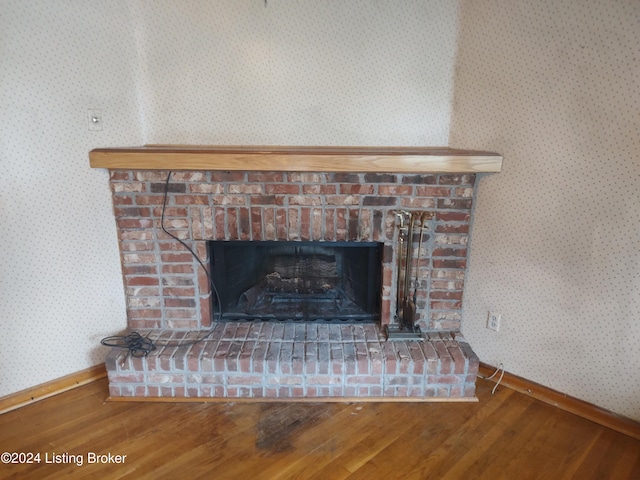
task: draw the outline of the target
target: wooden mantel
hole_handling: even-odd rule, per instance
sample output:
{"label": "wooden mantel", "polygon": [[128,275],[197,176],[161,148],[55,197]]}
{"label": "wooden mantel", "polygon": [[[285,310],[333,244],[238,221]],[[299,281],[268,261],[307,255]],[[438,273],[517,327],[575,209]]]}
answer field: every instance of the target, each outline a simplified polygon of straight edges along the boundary
{"label": "wooden mantel", "polygon": [[256,146],[204,146],[150,145],[141,147],[93,149],[90,153],[90,164],[92,168],[147,170],[191,170],[327,172],[429,173],[482,173],[501,172],[502,156],[496,153],[453,149],[445,147],[352,147],[324,146],[320,147]]}

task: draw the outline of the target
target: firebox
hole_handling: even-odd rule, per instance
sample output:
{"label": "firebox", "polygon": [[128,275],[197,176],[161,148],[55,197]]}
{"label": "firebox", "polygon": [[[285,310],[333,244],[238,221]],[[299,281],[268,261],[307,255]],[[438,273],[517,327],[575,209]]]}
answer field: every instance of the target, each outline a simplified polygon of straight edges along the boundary
{"label": "firebox", "polygon": [[209,241],[212,278],[220,297],[220,309],[215,309],[219,320],[297,321],[314,322],[379,322],[381,313],[382,255],[382,244],[373,242],[254,241]]}

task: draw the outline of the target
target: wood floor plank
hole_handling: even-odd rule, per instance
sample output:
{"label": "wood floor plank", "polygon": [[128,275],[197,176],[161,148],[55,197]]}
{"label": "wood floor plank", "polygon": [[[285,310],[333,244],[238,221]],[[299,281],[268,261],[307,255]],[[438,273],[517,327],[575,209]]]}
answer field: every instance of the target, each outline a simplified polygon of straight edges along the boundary
{"label": "wood floor plank", "polygon": [[[72,463],[0,464],[0,478],[38,479],[77,478],[155,478],[278,479],[300,478],[337,479],[477,478],[481,479],[524,478],[593,478],[640,479],[640,441],[542,403],[535,399],[506,388],[491,395],[492,383],[478,380],[478,403],[453,404],[371,403],[276,403],[141,403],[107,402],[107,380],[100,380],[0,416],[0,452],[25,452],[78,455],[83,459],[82,467]],[[124,463],[86,464],[89,452],[127,456]]]}
{"label": "wood floor plank", "polygon": [[347,429],[343,429],[331,439],[332,455],[321,465],[314,462],[313,471],[309,478],[347,478],[363,464],[378,454],[387,445],[395,440],[410,428],[417,409],[411,407],[407,405],[397,411],[393,418],[389,418],[383,423],[380,419],[380,405],[370,404],[360,404],[351,414],[360,422],[352,422]]}
{"label": "wood floor plank", "polygon": [[[312,429],[304,428],[291,438],[291,449],[301,453],[305,451],[306,457],[301,455],[293,461],[287,457],[273,463],[263,471],[265,478],[291,478],[294,472],[304,478],[311,475],[313,471],[323,468],[334,459],[337,451],[342,451],[350,442],[357,441],[349,438],[374,422],[379,404],[344,405],[334,410],[333,414],[325,418]],[[355,419],[352,414],[356,408],[361,408],[360,413]],[[245,468],[242,473],[246,474],[250,473],[251,468]],[[312,463],[304,460],[312,457],[314,459]],[[316,404],[313,408],[327,408]]]}
{"label": "wood floor plank", "polygon": [[608,473],[611,478],[631,478],[640,479],[640,448],[632,442],[626,441],[625,439],[624,444],[619,446],[618,455],[619,460]]}
{"label": "wood floor plank", "polygon": [[383,451],[360,469],[353,474],[352,478],[371,478],[370,475],[378,475],[382,478],[405,478],[414,469],[428,468],[436,464],[440,461],[446,461],[446,453],[447,447],[441,448],[447,440],[453,437],[459,438],[466,431],[473,431],[505,401],[513,393],[507,390],[498,402],[476,404],[470,408],[458,409],[457,414],[442,405],[436,405],[429,409],[422,409],[420,413],[416,412],[412,419],[411,428],[393,442]]}
{"label": "wood floor plank", "polygon": [[[385,450],[391,443],[395,441],[409,429],[411,428],[414,412],[406,413],[406,409],[402,409],[405,411],[405,415],[397,415],[392,418],[394,426],[377,422],[366,429],[366,434],[356,442],[352,440],[343,453],[337,455],[332,464],[338,463],[344,468],[345,472],[349,472],[348,476],[355,472],[365,464]],[[324,469],[318,473],[328,473],[330,467]]]}
{"label": "wood floor plank", "polygon": [[[513,423],[505,433],[505,436],[491,446],[491,455],[486,456],[469,468],[486,478],[493,476],[497,478],[506,477],[506,472],[514,463],[514,459],[517,459],[515,463],[524,462],[525,454],[531,442],[531,438],[535,437],[535,433],[548,426],[544,411],[540,411],[538,402],[533,402],[523,414],[521,418]],[[546,458],[540,459],[532,456],[528,460],[542,468],[541,462],[546,462]],[[516,476],[520,478],[530,478],[531,470],[524,472],[519,472]]]}
{"label": "wood floor plank", "polygon": [[[487,428],[477,429],[469,434],[465,434],[465,442],[455,441],[455,449],[450,449],[445,460],[441,465],[439,471],[421,469],[418,473],[417,479],[426,474],[437,476],[439,475],[443,478],[464,478],[477,474],[480,470],[482,460],[494,456],[490,454],[498,443],[503,444],[508,437],[512,437],[512,442],[508,442],[506,446],[512,446],[517,435],[515,428],[516,424],[519,430],[532,424],[535,420],[526,414],[531,404],[516,397],[509,404],[509,408],[499,408],[486,421],[494,424]],[[408,478],[416,477],[415,473]]]}
{"label": "wood floor plank", "polygon": [[[510,441],[507,445],[502,441],[492,447],[498,449],[498,455],[493,455],[491,461],[485,463],[481,468],[480,464],[475,466],[476,471],[487,478],[510,478],[506,475],[514,475],[518,478],[526,479],[538,474],[542,468],[546,468],[556,460],[540,455],[536,456],[536,451],[532,449],[532,440],[539,432],[552,428],[553,419],[548,416],[548,412],[540,402],[532,402],[519,420],[515,422],[508,428],[513,434]],[[536,470],[521,471],[520,466],[525,460],[534,461],[538,464]]]}
{"label": "wood floor plank", "polygon": [[[636,479],[640,478],[640,469],[637,468],[637,464],[631,467],[632,460],[627,459],[628,464],[624,462],[625,451],[627,446],[631,443],[626,438],[622,438],[614,434],[610,429],[602,432],[598,442],[593,445],[576,472],[575,478],[594,479],[604,479],[609,478],[613,479],[624,478]],[[614,472],[621,472],[628,469],[629,476],[613,476]],[[637,445],[635,450],[640,450]],[[611,463],[611,459],[617,460]]]}

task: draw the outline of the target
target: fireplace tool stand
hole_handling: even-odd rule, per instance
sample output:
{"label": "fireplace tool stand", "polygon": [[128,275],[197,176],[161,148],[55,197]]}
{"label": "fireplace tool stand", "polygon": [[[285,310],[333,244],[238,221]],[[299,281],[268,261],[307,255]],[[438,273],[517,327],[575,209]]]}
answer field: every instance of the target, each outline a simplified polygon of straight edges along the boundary
{"label": "fireplace tool stand", "polygon": [[[420,219],[420,237],[418,249],[418,261],[423,237],[425,213],[401,211],[396,213],[398,220],[398,244],[396,290],[396,310],[394,318],[395,324],[385,326],[385,331],[388,341],[424,340],[424,337],[419,327],[415,324],[416,318],[416,304],[418,277],[418,263],[416,268],[413,297],[410,296],[411,265],[413,258],[413,235],[416,219]],[[404,275],[401,275],[403,254],[404,245]]]}

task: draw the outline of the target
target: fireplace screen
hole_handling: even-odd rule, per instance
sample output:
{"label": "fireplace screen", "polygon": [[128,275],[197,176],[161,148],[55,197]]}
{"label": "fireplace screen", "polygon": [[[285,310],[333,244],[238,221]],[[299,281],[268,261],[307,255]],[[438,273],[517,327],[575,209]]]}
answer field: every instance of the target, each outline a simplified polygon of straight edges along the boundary
{"label": "fireplace screen", "polygon": [[211,241],[210,246],[211,272],[220,296],[223,320],[237,320],[348,321],[371,322],[379,321],[381,297],[381,244],[357,242],[313,242]]}

